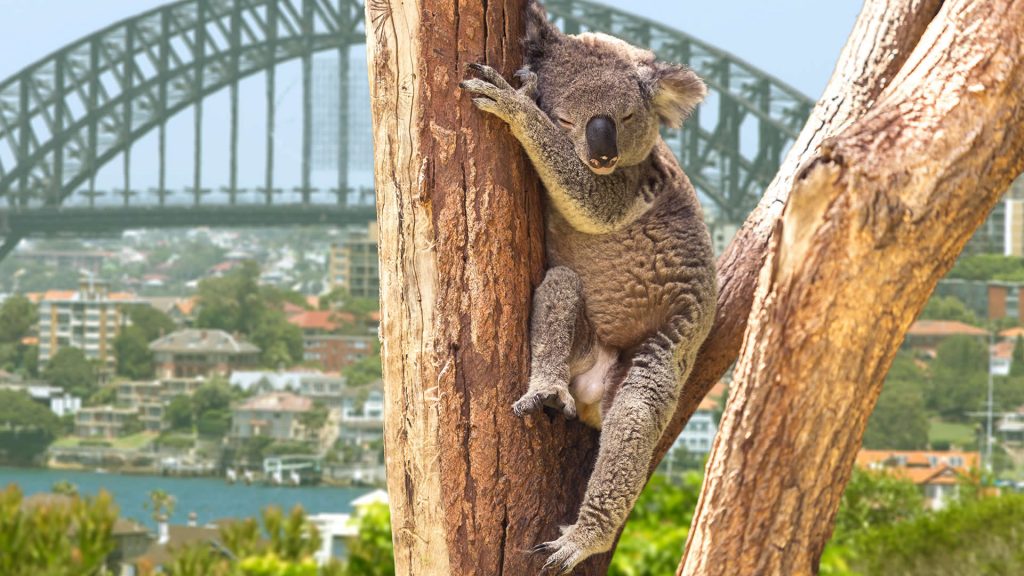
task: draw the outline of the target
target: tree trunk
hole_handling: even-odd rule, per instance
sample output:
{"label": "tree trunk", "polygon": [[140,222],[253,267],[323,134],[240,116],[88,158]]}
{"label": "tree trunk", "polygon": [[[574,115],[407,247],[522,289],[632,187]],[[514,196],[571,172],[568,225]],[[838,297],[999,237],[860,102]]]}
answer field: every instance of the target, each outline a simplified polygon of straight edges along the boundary
{"label": "tree trunk", "polygon": [[942,0],[869,0],[865,5],[838,62],[832,78],[798,138],[788,153],[778,173],[753,211],[717,263],[719,291],[716,322],[703,347],[689,379],[680,397],[678,408],[659,445],[651,465],[652,472],[664,456],[708,392],[736,360],[753,300],[756,280],[765,259],[770,237],[789,195],[794,176],[800,167],[812,159],[822,141],[837,134],[868,112],[882,91],[898,72],[938,10]]}
{"label": "tree trunk", "polygon": [[[922,35],[895,76],[877,96],[864,100],[863,110],[820,146],[786,186],[790,197],[773,234],[761,272],[731,396],[708,467],[705,485],[680,569],[680,574],[811,574],[831,533],[832,522],[884,376],[906,331],[941,276],[948,270],[971,234],[1024,165],[1024,104],[1019,93],[1024,81],[1024,4],[1010,0],[947,0]],[[880,10],[886,2],[873,2],[864,11]]]}
{"label": "tree trunk", "polygon": [[[380,240],[384,379],[386,384],[385,438],[397,575],[534,574],[543,558],[523,553],[537,543],[556,538],[559,524],[572,523],[596,454],[596,433],[562,418],[520,420],[510,407],[525,389],[528,370],[527,324],[531,293],[543,269],[543,231],[538,182],[519,146],[503,123],[477,111],[457,87],[469,62],[487,63],[509,77],[522,64],[523,0],[444,2],[436,0],[372,0],[366,3]],[[608,555],[585,564],[577,574],[603,574]]]}

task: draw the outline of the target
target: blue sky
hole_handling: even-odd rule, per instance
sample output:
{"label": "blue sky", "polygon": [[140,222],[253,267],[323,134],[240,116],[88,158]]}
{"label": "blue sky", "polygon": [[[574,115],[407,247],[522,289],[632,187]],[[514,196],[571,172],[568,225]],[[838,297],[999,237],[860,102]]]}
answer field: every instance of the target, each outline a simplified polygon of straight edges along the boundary
{"label": "blue sky", "polygon": [[[861,5],[860,0],[771,0],[723,0],[699,2],[680,0],[607,0],[606,4],[653,19],[692,34],[734,54],[775,75],[813,97],[817,97],[824,86]],[[0,78],[4,78],[60,46],[120,19],[125,18],[163,4],[166,0],[0,0]]]}

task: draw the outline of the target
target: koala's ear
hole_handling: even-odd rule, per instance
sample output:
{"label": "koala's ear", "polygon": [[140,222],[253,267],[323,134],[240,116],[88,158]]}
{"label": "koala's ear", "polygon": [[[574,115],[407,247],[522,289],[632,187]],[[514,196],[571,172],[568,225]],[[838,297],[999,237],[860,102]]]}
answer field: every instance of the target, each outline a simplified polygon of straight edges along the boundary
{"label": "koala's ear", "polygon": [[526,51],[525,60],[527,64],[536,67],[544,57],[548,47],[552,44],[559,41],[561,33],[548,19],[545,9],[537,0],[528,0],[525,12],[526,35],[523,41]]}
{"label": "koala's ear", "polygon": [[681,65],[654,61],[640,67],[641,86],[651,99],[653,109],[664,124],[670,127],[678,128],[707,94],[706,84],[690,69]]}

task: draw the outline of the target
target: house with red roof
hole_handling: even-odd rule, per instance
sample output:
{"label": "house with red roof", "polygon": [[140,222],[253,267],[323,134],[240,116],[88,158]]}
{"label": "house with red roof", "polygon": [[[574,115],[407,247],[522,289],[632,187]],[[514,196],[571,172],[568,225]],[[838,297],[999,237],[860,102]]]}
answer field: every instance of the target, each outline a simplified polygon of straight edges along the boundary
{"label": "house with red roof", "polygon": [[907,333],[903,344],[904,348],[922,351],[933,354],[941,342],[948,338],[955,336],[967,336],[975,338],[982,342],[987,344],[989,337],[989,332],[981,328],[957,321],[937,320],[917,320],[911,326]]}
{"label": "house with red roof", "polygon": [[871,450],[863,449],[857,454],[856,465],[863,469],[888,473],[898,478],[908,480],[920,488],[925,499],[926,506],[934,510],[941,509],[951,500],[958,496],[961,482],[980,466],[980,456],[979,452],[953,451],[923,451]]}
{"label": "house with red roof", "polygon": [[293,441],[314,442],[323,447],[330,445],[337,439],[339,426],[339,411],[335,408],[328,410],[328,418],[321,430],[309,430],[303,423],[303,416],[315,408],[314,399],[289,392],[270,392],[249,399],[234,408],[232,412],[231,440],[238,442],[253,438],[267,438],[277,441]]}

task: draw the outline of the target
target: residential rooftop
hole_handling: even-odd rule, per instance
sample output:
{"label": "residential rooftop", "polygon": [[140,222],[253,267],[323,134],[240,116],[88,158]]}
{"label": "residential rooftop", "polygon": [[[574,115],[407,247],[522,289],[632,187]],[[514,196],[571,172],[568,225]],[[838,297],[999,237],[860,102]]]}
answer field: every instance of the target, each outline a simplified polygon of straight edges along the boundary
{"label": "residential rooftop", "polygon": [[184,329],[169,334],[151,343],[149,349],[155,352],[186,353],[199,352],[203,353],[242,354],[252,354],[261,352],[259,347],[239,339],[222,330],[204,329]]}
{"label": "residential rooftop", "polygon": [[286,392],[273,392],[251,398],[239,406],[237,410],[250,411],[307,412],[313,408],[313,400],[309,398]]}
{"label": "residential rooftop", "polygon": [[947,336],[958,335],[981,336],[988,336],[988,331],[959,321],[935,320],[917,320],[911,326],[908,332],[909,336]]}

